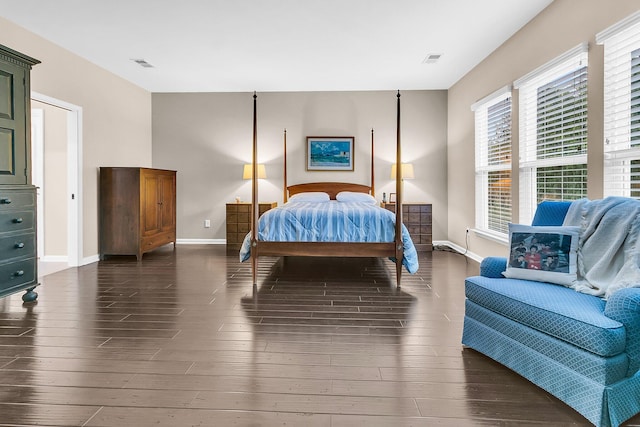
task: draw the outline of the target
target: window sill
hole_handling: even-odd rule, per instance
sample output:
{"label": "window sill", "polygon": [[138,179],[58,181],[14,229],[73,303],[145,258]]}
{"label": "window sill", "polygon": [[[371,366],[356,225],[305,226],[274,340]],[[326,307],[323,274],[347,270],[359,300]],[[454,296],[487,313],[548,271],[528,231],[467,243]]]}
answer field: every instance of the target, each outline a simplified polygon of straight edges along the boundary
{"label": "window sill", "polygon": [[486,230],[473,228],[472,231],[477,235],[484,238],[506,245],[509,243],[508,235],[506,235]]}

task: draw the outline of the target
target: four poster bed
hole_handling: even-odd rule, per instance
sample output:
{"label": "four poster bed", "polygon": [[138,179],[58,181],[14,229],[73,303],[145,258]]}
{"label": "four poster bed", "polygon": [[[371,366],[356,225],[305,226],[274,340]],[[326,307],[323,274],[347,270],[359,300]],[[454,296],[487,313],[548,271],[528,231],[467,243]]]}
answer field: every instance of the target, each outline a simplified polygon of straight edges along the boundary
{"label": "four poster bed", "polygon": [[[374,158],[373,129],[371,135],[371,186],[350,183],[332,182],[307,183],[287,186],[286,129],[284,135],[284,179],[283,194],[285,204],[267,211],[258,220],[257,171],[257,143],[256,94],[254,93],[252,196],[251,231],[246,237],[240,252],[241,262],[251,258],[253,285],[257,287],[257,260],[259,256],[367,257],[388,257],[396,262],[396,285],[400,288],[403,264],[411,274],[418,269],[417,253],[406,228],[402,222],[402,195],[401,168],[396,168],[396,213],[380,207],[374,197]],[[397,98],[397,127],[396,164],[401,164],[400,123],[400,95],[398,91]]]}

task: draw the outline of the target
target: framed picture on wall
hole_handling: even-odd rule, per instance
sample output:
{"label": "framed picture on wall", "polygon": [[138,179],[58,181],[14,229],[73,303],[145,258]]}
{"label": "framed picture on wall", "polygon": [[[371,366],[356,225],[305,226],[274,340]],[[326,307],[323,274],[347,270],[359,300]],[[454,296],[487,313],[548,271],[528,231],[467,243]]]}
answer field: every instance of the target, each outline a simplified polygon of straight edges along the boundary
{"label": "framed picture on wall", "polygon": [[309,136],[307,139],[307,159],[306,170],[311,171],[354,171],[354,137],[313,137]]}

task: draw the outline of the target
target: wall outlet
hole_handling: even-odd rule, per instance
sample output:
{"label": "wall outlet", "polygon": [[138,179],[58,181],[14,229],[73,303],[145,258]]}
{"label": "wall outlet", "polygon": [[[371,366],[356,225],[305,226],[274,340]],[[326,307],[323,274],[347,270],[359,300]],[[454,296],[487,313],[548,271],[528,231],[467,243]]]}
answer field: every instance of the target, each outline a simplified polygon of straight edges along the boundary
{"label": "wall outlet", "polygon": [[468,226],[466,229],[466,233],[468,234],[470,230],[470,229]]}
{"label": "wall outlet", "polygon": [[211,225],[210,220],[206,219],[208,220],[204,220],[204,227],[206,228],[210,228]]}

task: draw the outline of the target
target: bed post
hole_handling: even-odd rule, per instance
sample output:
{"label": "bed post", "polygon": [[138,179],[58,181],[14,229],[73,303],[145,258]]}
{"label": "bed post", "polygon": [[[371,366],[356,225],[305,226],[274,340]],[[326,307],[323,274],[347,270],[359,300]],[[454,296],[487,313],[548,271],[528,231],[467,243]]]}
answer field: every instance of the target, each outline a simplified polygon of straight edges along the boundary
{"label": "bed post", "polygon": [[283,152],[284,150],[283,177],[283,203],[287,203],[288,199],[287,182],[287,132],[285,127],[284,132],[284,145]]}
{"label": "bed post", "polygon": [[375,196],[375,184],[374,163],[374,130],[372,127],[371,132],[371,179],[370,183],[371,187],[371,194],[374,198]]}
{"label": "bed post", "polygon": [[252,277],[252,281],[255,291],[257,287],[257,262],[258,258],[257,237],[258,232],[257,230],[259,206],[258,205],[258,186],[257,179],[258,175],[257,156],[257,96],[254,90],[253,99],[253,131],[252,154],[252,186],[251,231],[251,255]]}
{"label": "bed post", "polygon": [[400,92],[398,89],[397,96],[397,108],[396,161],[396,205],[395,236],[396,280],[397,288],[400,288],[402,271],[403,248],[402,237],[402,225],[403,221],[402,214],[402,184],[401,141],[400,110]]}

